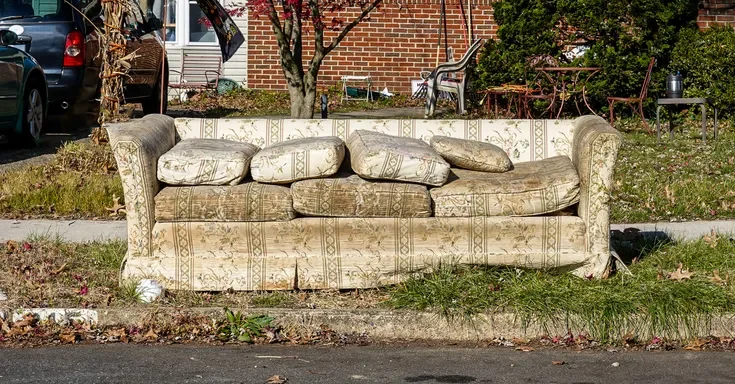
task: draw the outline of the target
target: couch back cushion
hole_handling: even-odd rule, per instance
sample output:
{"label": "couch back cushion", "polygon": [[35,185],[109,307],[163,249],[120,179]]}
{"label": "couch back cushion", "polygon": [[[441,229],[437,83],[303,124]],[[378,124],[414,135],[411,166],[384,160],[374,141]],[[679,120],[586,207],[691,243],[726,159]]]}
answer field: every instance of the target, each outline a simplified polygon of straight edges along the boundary
{"label": "couch back cushion", "polygon": [[467,120],[377,119],[256,119],[242,118],[220,119],[180,118],[175,120],[177,140],[193,138],[220,138],[251,143],[262,148],[283,141],[306,137],[325,136],[336,136],[346,141],[351,133],[357,130],[371,130],[396,136],[418,138],[428,143],[432,136],[439,135],[488,142],[501,147],[514,163],[538,160],[559,155],[571,157],[573,126],[573,120]]}

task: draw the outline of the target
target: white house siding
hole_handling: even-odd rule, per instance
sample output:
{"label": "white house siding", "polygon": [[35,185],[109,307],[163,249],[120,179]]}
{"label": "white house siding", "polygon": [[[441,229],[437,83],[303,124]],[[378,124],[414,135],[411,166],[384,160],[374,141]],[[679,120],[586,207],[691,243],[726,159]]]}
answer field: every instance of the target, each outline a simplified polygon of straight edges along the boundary
{"label": "white house siding", "polygon": [[[248,29],[247,20],[247,12],[241,17],[237,17],[233,19],[244,36],[245,40],[236,53],[228,62],[224,63],[223,73],[221,78],[227,78],[239,83],[243,87],[247,88],[247,69],[248,65],[247,34]],[[170,69],[180,71],[181,67],[181,60],[184,55],[221,55],[221,51],[219,45],[181,45],[169,43],[166,47],[169,64]],[[178,82],[178,73],[170,72],[170,82]],[[169,93],[170,97],[176,97],[176,91]],[[202,73],[206,70],[211,68],[202,67]]]}

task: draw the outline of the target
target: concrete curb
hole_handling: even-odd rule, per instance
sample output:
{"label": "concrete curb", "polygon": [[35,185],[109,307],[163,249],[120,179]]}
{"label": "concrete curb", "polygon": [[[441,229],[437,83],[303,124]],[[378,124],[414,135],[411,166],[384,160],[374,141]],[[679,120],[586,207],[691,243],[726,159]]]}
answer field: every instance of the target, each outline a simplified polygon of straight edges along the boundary
{"label": "concrete curb", "polygon": [[[575,325],[581,323],[572,319],[559,316],[560,320],[550,327],[543,327],[536,323],[524,325],[516,315],[507,313],[480,315],[471,323],[460,319],[449,321],[439,315],[425,312],[370,309],[350,310],[306,309],[266,309],[237,309],[248,315],[266,314],[276,318],[276,324],[285,329],[296,331],[311,331],[320,330],[325,327],[341,334],[366,336],[376,340],[408,339],[413,340],[472,342],[497,339],[508,340],[515,338],[534,338],[544,336],[562,336],[570,332],[575,335],[588,331]],[[108,308],[96,310],[82,309],[19,309],[11,312],[13,317],[19,319],[24,314],[31,312],[44,319],[50,319],[62,324],[72,319],[87,321],[100,327],[140,324],[153,313],[165,316],[172,316],[181,311],[210,317],[214,319],[223,319],[223,311],[220,307],[179,309],[166,307],[149,306],[129,308]],[[703,324],[694,331],[701,336],[732,337],[735,333],[735,314],[714,318],[707,324]],[[647,339],[653,336],[643,333],[636,336]]]}
{"label": "concrete curb", "polygon": [[[32,235],[58,237],[62,240],[69,242],[82,242],[112,240],[123,240],[127,239],[126,221],[64,220],[0,220],[0,242],[25,240]],[[724,220],[720,221],[667,222],[657,223],[617,224],[611,224],[611,230],[623,230],[627,228],[637,228],[645,234],[666,234],[674,240],[689,241],[698,239],[714,230],[721,234],[735,234],[735,220]]]}

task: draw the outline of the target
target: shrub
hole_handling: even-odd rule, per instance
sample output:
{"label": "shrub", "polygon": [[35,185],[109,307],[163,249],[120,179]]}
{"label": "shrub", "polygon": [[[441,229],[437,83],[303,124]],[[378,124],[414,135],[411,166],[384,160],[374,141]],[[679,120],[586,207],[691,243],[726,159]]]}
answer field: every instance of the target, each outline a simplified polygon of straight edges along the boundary
{"label": "shrub", "polygon": [[671,72],[680,71],[684,81],[684,97],[701,97],[712,98],[715,106],[724,111],[731,111],[735,105],[735,31],[731,27],[717,26],[704,31],[700,31],[695,29],[682,31],[680,38],[673,51],[670,67]]}
{"label": "shrub", "polygon": [[[480,57],[479,64],[480,84],[485,87],[510,82],[523,85],[533,71],[527,62],[528,57],[545,54],[557,58],[562,63],[566,61],[571,65],[592,66],[603,68],[588,84],[588,94],[598,107],[606,105],[606,96],[638,96],[651,56],[656,57],[658,63],[649,92],[652,96],[662,91],[672,51],[680,30],[695,27],[699,0],[500,0],[494,4],[496,21],[499,25],[497,42],[489,42]],[[567,59],[563,53],[571,45],[587,46],[587,50],[582,57]]]}

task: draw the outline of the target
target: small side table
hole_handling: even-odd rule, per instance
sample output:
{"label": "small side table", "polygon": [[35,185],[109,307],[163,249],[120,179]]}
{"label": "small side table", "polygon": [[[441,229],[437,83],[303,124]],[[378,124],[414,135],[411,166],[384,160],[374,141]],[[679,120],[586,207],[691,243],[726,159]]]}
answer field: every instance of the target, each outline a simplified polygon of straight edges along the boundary
{"label": "small side table", "polygon": [[[663,105],[674,105],[689,104],[700,105],[701,109],[702,123],[702,137],[703,143],[706,143],[706,104],[712,104],[712,100],[705,98],[659,98],[657,102],[656,119],[657,137],[659,144],[661,140],[660,119],[659,121],[660,110]],[[718,130],[718,112],[716,106],[714,109],[714,139],[717,140]],[[670,138],[673,139],[674,133],[671,118],[669,116],[669,128]]]}
{"label": "small side table", "polygon": [[363,82],[367,85],[367,89],[366,96],[364,100],[370,100],[372,91],[372,83],[371,76],[342,76],[343,88],[343,96],[342,100],[354,100],[359,98],[354,98],[349,96],[347,90],[348,86],[348,82],[352,81],[353,82]]}

